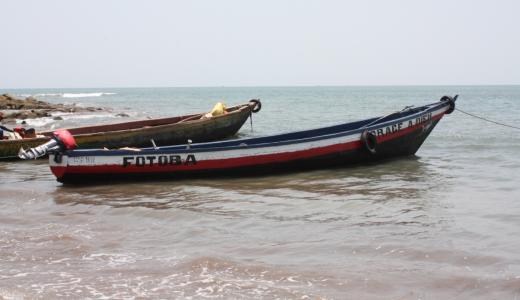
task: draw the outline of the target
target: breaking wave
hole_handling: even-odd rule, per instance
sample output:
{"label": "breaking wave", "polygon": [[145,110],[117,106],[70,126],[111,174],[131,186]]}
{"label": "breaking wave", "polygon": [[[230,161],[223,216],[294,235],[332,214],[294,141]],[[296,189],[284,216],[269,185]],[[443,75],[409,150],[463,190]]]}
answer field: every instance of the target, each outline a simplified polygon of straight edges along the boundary
{"label": "breaking wave", "polygon": [[92,93],[63,93],[61,96],[61,97],[66,98],[74,98],[93,97],[100,97],[106,95],[113,95],[117,93],[99,92],[94,92]]}
{"label": "breaking wave", "polygon": [[95,97],[99,97],[107,95],[114,95],[118,93],[108,92],[92,92],[90,93],[40,93],[32,95],[33,94],[22,94],[19,96],[26,97],[32,96],[37,97],[55,97],[70,98],[74,98]]}
{"label": "breaking wave", "polygon": [[[115,114],[106,112],[108,113],[92,114],[86,114],[64,113],[53,113],[51,117],[44,117],[35,119],[17,120],[17,124],[22,124],[22,122],[28,126],[39,128],[43,128],[54,129],[58,127],[66,127],[71,125],[78,126],[86,126],[94,122],[95,119],[99,120],[106,121],[110,119],[116,119],[118,118]],[[60,120],[54,119],[56,117],[60,117]]]}

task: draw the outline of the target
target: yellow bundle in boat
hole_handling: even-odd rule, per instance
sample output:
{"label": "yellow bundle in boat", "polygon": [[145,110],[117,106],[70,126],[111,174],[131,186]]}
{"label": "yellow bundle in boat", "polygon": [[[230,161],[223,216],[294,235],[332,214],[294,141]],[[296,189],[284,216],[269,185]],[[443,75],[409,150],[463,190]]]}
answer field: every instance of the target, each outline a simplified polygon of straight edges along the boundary
{"label": "yellow bundle in boat", "polygon": [[212,117],[222,115],[226,113],[226,107],[224,103],[218,102],[209,113],[208,113],[204,116],[208,118]]}

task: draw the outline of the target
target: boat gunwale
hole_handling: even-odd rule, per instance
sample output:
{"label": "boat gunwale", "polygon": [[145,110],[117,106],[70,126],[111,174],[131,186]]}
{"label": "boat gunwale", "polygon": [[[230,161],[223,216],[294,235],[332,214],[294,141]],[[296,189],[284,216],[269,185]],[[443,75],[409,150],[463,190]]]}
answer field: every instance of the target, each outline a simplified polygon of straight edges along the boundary
{"label": "boat gunwale", "polygon": [[[184,120],[195,116],[199,116],[203,117],[204,113],[193,114],[174,117],[170,117],[154,119],[146,120],[138,120],[134,121],[117,123],[101,125],[97,125],[82,127],[78,127],[69,129],[69,130],[98,127],[107,126],[119,125],[143,122],[150,121],[158,121],[172,119],[180,119],[176,122],[172,122],[158,125],[147,125],[139,127],[129,129],[113,130],[102,131],[90,133],[75,134],[74,136],[91,136],[108,134],[126,132],[131,132],[154,129],[160,129],[175,125],[191,125],[195,123],[209,122],[217,119],[222,118],[229,117],[230,114],[238,114],[241,110],[245,109],[251,105],[249,104],[242,104],[231,107],[227,109],[232,110],[226,114],[215,116],[205,119],[199,119],[189,120],[182,122]],[[55,130],[51,131],[42,132],[41,134],[48,133],[52,134]]]}

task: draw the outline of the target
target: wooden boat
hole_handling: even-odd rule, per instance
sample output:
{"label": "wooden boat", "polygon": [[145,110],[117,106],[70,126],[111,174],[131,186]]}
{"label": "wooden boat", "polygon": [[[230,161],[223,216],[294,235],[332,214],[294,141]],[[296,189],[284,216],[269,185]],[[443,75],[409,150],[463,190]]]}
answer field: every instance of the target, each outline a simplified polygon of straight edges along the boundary
{"label": "wooden boat", "polygon": [[[231,107],[226,109],[227,113],[222,115],[209,118],[201,118],[205,113],[182,116],[103,125],[91,126],[67,129],[74,136],[79,148],[116,148],[128,146],[137,147],[150,146],[152,138],[157,145],[173,145],[183,143],[190,139],[194,142],[205,142],[217,140],[234,135],[242,126],[252,112],[257,112],[261,107],[261,103],[255,99],[246,104]],[[37,133],[45,137],[18,139],[20,140],[0,140],[0,159],[17,159],[20,148],[30,148],[35,147],[50,140],[53,135],[52,131]]]}
{"label": "wooden boat", "polygon": [[409,107],[386,116],[328,127],[264,137],[162,147],[137,149],[139,151],[121,150],[62,150],[50,155],[49,159],[52,172],[60,183],[85,183],[107,179],[135,179],[139,180],[157,177],[231,173],[243,175],[260,171],[273,173],[290,169],[324,168],[350,164],[356,164],[400,156],[413,155],[419,148],[442,117],[454,111],[457,95],[453,98],[445,96],[439,102],[419,107]]}

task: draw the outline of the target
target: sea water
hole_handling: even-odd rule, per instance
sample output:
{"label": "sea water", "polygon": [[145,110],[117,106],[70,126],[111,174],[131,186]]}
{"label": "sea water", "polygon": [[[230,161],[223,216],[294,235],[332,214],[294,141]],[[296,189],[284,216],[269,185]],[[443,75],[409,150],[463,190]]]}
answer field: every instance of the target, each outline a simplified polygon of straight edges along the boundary
{"label": "sea water", "polygon": [[[440,299],[520,299],[520,131],[486,122],[455,111],[443,118],[415,156],[397,159],[373,165],[256,177],[122,183],[99,186],[65,187],[55,181],[45,161],[0,162],[0,298],[208,298],[219,297],[235,299]],[[63,114],[63,120],[28,120],[28,125],[44,129],[209,111],[216,102],[223,102],[230,107],[258,97],[263,105],[260,113],[253,115],[253,129],[247,121],[236,137],[251,137],[312,128],[389,114],[411,104],[417,106],[438,101],[441,96],[460,94],[456,108],[500,122],[520,127],[520,86],[426,86],[422,87],[292,87],[126,88],[19,90],[0,90],[18,95],[33,95],[45,101],[112,108],[108,111],[79,115]],[[127,113],[128,118],[117,117],[117,113]]]}

